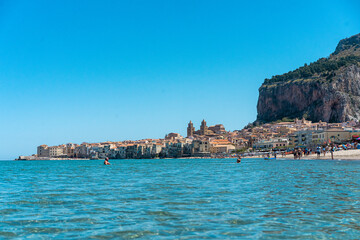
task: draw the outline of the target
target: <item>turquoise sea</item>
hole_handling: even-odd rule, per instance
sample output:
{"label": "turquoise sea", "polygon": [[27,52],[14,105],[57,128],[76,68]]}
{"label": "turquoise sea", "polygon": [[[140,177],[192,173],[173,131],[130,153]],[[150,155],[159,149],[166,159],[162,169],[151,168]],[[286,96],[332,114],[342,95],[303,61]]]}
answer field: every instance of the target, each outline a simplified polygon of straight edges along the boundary
{"label": "turquoise sea", "polygon": [[0,161],[0,239],[172,239],[360,239],[360,161],[292,160],[281,160],[245,159],[239,165],[232,159],[203,159],[187,160],[110,160],[112,166],[104,166],[102,161]]}

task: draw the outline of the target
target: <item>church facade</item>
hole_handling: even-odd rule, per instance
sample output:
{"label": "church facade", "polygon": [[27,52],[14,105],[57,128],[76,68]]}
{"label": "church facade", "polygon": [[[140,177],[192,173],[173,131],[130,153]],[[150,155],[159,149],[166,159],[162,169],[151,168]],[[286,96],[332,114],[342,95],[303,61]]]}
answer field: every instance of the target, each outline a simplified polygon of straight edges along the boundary
{"label": "church facade", "polygon": [[191,120],[189,123],[187,129],[187,137],[194,137],[195,135],[200,136],[215,136],[220,135],[226,133],[226,131],[223,125],[222,124],[218,124],[213,126],[208,127],[206,121],[204,120],[201,122],[200,129],[196,131]]}

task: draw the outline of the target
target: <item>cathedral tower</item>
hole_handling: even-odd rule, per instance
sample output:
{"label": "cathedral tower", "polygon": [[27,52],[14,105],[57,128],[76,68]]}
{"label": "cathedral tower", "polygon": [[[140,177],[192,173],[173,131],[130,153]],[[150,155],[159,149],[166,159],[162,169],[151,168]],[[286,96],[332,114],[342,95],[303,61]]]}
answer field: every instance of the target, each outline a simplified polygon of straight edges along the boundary
{"label": "cathedral tower", "polygon": [[187,137],[193,136],[195,129],[193,126],[193,123],[191,121],[190,119],[190,121],[187,128]]}
{"label": "cathedral tower", "polygon": [[200,134],[202,135],[206,135],[207,133],[208,127],[206,126],[206,122],[207,121],[203,120],[200,127]]}

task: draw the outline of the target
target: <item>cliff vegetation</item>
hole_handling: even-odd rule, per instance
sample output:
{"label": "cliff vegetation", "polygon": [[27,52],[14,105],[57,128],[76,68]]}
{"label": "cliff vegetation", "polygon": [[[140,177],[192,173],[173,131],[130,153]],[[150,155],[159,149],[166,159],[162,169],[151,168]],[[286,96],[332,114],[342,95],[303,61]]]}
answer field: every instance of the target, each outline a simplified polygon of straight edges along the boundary
{"label": "cliff vegetation", "polygon": [[259,97],[257,107],[258,112],[257,121],[261,123],[276,121],[285,118],[300,118],[304,117],[309,120],[315,121],[340,122],[351,120],[360,120],[360,33],[349,38],[341,40],[332,54],[326,58],[321,58],[315,62],[302,66],[297,69],[281,75],[276,75],[269,79],[265,79],[263,84],[259,89]]}

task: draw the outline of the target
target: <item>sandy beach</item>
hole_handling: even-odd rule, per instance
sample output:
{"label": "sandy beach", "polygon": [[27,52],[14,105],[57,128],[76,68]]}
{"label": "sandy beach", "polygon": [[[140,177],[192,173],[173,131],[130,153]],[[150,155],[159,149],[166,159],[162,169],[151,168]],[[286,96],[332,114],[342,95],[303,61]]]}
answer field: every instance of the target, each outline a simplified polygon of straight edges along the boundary
{"label": "sandy beach", "polygon": [[[352,149],[348,150],[343,150],[334,152],[334,160],[360,160],[360,149]],[[307,156],[303,156],[302,159],[312,159],[327,160],[331,160],[331,156],[330,152],[325,153],[325,157],[323,153],[320,155],[320,159],[317,155],[318,154],[312,154]],[[278,157],[278,159],[294,159],[293,155],[288,155],[285,157]],[[280,156],[282,155],[277,155]]]}

